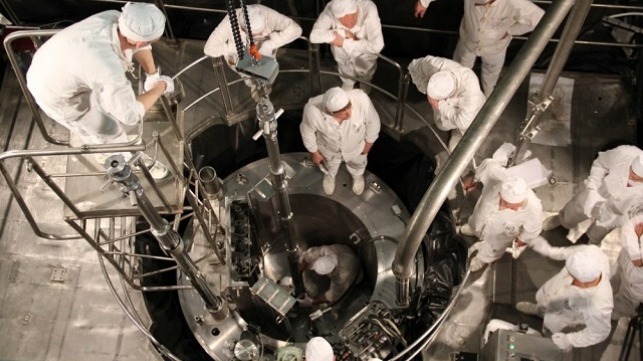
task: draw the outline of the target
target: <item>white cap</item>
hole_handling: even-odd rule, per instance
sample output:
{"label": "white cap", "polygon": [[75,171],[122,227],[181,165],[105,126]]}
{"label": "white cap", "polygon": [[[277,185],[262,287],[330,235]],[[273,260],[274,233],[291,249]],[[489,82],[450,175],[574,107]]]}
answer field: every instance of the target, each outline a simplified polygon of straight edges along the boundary
{"label": "white cap", "polygon": [[318,274],[321,275],[327,275],[334,271],[338,264],[338,259],[336,254],[330,253],[331,254],[326,254],[316,259],[313,263],[310,268]]}
{"label": "white cap", "polygon": [[632,170],[637,176],[642,177],[643,177],[643,152],[640,152],[639,155],[634,158],[631,165]]}
{"label": "white cap", "polygon": [[500,195],[503,200],[509,203],[516,204],[523,202],[527,196],[528,188],[525,182],[521,177],[515,176],[509,176],[506,180],[502,182],[501,186]]}
{"label": "white cap", "polygon": [[307,342],[305,353],[305,361],[334,361],[335,357],[333,352],[332,347],[328,341],[321,337],[314,337]]}
{"label": "white cap", "polygon": [[323,100],[323,104],[326,110],[331,113],[336,112],[346,107],[350,101],[348,94],[342,88],[338,87],[333,87],[328,90],[324,95]]}
{"label": "white cap", "polygon": [[567,270],[571,276],[581,282],[589,282],[598,278],[602,274],[600,257],[603,257],[602,252],[598,247],[592,245],[592,246],[583,247],[579,250],[571,254],[567,259],[565,265]]}
{"label": "white cap", "polygon": [[127,2],[123,8],[118,21],[119,32],[128,39],[137,42],[149,42],[158,39],[163,35],[166,19],[164,14],[155,5],[146,3],[135,3]]}
{"label": "white cap", "polygon": [[331,10],[335,18],[340,18],[345,16],[349,14],[352,14],[358,11],[358,5],[356,0],[332,0],[330,4]]}
{"label": "white cap", "polygon": [[452,72],[447,70],[437,72],[431,76],[427,85],[427,90],[426,94],[431,98],[438,100],[444,100],[454,95],[456,88],[456,80],[455,76]]}
{"label": "white cap", "polygon": [[[250,22],[250,27],[253,34],[258,34],[264,31],[266,26],[265,20],[263,15],[260,10],[252,6],[247,7],[248,14],[248,18]],[[240,22],[241,26],[244,31],[248,31],[245,23],[245,18]]]}

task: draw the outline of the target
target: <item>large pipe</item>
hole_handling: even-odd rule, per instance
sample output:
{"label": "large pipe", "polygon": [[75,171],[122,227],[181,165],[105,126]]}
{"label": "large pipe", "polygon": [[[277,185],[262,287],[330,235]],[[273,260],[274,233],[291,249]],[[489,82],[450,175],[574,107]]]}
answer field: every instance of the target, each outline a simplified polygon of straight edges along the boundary
{"label": "large pipe", "polygon": [[409,280],[412,275],[415,256],[425,234],[450,191],[492,129],[498,119],[523,81],[530,72],[531,68],[574,4],[575,0],[561,0],[552,4],[539,23],[512,63],[507,72],[476,117],[462,139],[456,147],[447,161],[432,183],[420,202],[407,227],[397,248],[392,268],[396,278],[397,296],[397,303],[402,306],[408,306],[410,299]]}

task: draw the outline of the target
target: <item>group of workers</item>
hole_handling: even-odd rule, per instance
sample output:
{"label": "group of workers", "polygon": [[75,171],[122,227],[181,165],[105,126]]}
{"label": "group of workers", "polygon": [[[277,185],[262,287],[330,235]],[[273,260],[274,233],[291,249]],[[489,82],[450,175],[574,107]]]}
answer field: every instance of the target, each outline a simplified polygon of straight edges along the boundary
{"label": "group of workers", "polygon": [[[622,146],[599,154],[582,190],[553,218],[544,221],[545,228],[563,226],[570,229],[570,239],[575,242],[580,236],[577,225],[588,218],[593,222],[586,235],[591,243],[598,244],[608,232],[619,226],[624,248],[619,257],[621,285],[613,300],[606,256],[594,244],[564,248],[550,246],[540,235],[543,229],[542,205],[537,196],[520,177],[510,175],[506,167],[512,148],[502,148],[476,168],[475,180],[485,186],[473,213],[460,232],[480,239],[471,249],[477,252],[470,265],[471,271],[477,271],[500,258],[509,246],[517,257],[527,245],[545,256],[565,261],[565,267],[538,290],[535,303],[519,303],[518,310],[544,317],[544,325],[555,343],[563,349],[588,346],[602,341],[609,335],[611,314],[632,315],[636,304],[643,301],[643,259],[641,241],[643,230],[643,152],[634,146]],[[162,11],[150,3],[127,3],[120,12],[113,10],[96,14],[61,31],[39,48],[27,73],[27,85],[38,105],[52,119],[67,128],[86,145],[127,143],[127,128],[141,123],[145,113],[163,95],[174,91],[172,78],[161,74],[154,61],[150,45],[163,35],[166,20]],[[310,36],[311,43],[329,44],[340,74],[341,85],[311,98],[305,106],[300,131],[305,146],[323,173],[322,189],[328,195],[335,192],[335,178],[343,161],[352,178],[352,191],[359,196],[365,189],[364,173],[368,154],[380,131],[380,118],[368,95],[378,56],[384,45],[382,30],[377,8],[371,0],[330,0],[313,26]],[[511,37],[533,30],[544,12],[528,0],[465,0],[464,15],[453,60],[429,55],[411,62],[408,69],[414,83],[433,109],[433,119],[439,129],[450,132],[449,150],[454,148],[475,117],[498,80]],[[352,253],[331,245],[310,248],[302,260],[302,268],[330,278],[334,287],[311,298],[312,302],[334,302],[343,296],[358,276],[359,260]],[[247,41],[246,33],[251,33],[261,55],[275,56],[278,49],[302,35],[302,28],[291,19],[263,5],[248,5],[248,24],[240,20],[241,41]],[[232,68],[236,63],[238,55],[227,15],[206,41],[204,52],[211,57],[222,56]],[[144,92],[136,95],[126,74],[134,70],[132,60],[136,60],[145,73]],[[431,0],[417,0],[414,14],[423,17]],[[482,60],[481,85],[471,68],[477,56]],[[254,97],[258,100],[257,84],[252,78],[241,74]],[[569,326],[585,326],[581,331],[563,333]],[[245,19],[238,9],[237,18]],[[324,361],[332,358],[309,358]]]}
{"label": "group of workers", "polygon": [[[572,197],[559,213],[544,220],[541,202],[521,177],[510,174],[505,166],[515,148],[502,145],[489,159],[484,160],[476,170],[474,179],[467,182],[467,190],[474,189],[475,182],[483,183],[483,189],[470,218],[459,230],[463,235],[474,236],[480,240],[470,248],[475,255],[470,262],[470,272],[477,272],[486,265],[500,259],[507,250],[516,258],[528,247],[551,259],[565,261],[565,268],[541,286],[536,295],[536,303],[520,302],[515,306],[520,312],[543,317],[543,331],[552,337],[553,342],[562,349],[591,346],[604,341],[611,332],[611,319],[634,315],[638,304],[643,302],[643,259],[642,250],[643,222],[643,151],[635,146],[624,145],[599,153],[581,190]],[[618,259],[620,287],[614,296],[610,281],[612,274],[607,256],[597,245],[615,228],[619,228],[622,249]],[[575,244],[583,231],[582,222],[590,223],[585,244],[568,247],[553,247],[541,236],[541,232],[562,226],[570,230],[567,238]]]}

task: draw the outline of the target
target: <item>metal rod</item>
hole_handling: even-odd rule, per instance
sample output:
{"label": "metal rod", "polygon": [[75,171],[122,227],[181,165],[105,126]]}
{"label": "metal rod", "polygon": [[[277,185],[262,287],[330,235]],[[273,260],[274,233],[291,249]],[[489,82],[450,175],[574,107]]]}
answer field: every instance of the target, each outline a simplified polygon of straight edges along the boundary
{"label": "metal rod", "polygon": [[163,249],[173,257],[182,273],[188,278],[192,285],[205,303],[207,309],[215,318],[220,319],[225,316],[226,310],[224,300],[212,291],[207,282],[185,249],[180,235],[170,227],[167,221],[163,219],[151,203],[140,184],[137,176],[132,173],[130,165],[126,163],[121,155],[114,155],[109,158],[110,167],[108,171],[109,176],[123,187],[123,192],[129,193],[133,192],[137,199],[137,204],[142,214],[149,224],[153,234]]}
{"label": "metal rod", "polygon": [[[530,71],[533,65],[573,5],[574,0],[561,0],[554,3],[548,10],[518,54],[495,90],[480,111],[463,137],[454,150],[442,169],[433,181],[420,202],[407,227],[397,248],[395,258],[393,262],[393,271],[398,280],[397,285],[403,285],[404,281],[411,278],[415,256],[425,234],[451,189],[455,186],[456,182],[492,129],[498,119],[519,87]],[[396,292],[398,305],[408,306],[410,300],[408,291],[400,290]]]}
{"label": "metal rod", "polygon": [[261,98],[256,107],[256,112],[259,125],[263,130],[263,136],[265,140],[269,161],[270,172],[273,180],[273,186],[277,195],[277,211],[280,217],[282,228],[284,234],[288,256],[288,262],[290,274],[293,280],[295,297],[303,296],[305,292],[302,275],[299,270],[299,254],[298,245],[294,237],[294,225],[292,221],[293,214],[288,193],[288,186],[285,171],[280,158],[277,129],[277,124],[273,106],[269,99],[262,94]]}

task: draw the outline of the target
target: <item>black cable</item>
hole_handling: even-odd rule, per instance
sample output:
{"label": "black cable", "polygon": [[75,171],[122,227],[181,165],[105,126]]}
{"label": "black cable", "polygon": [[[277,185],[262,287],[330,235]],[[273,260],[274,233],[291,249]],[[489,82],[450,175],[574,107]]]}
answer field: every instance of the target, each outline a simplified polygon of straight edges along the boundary
{"label": "black cable", "polygon": [[249,18],[247,6],[245,0],[240,0],[240,3],[246,26],[247,34],[249,41],[249,45],[251,48],[254,44],[254,42],[252,34],[251,26]]}
{"label": "black cable", "polygon": [[[232,31],[235,44],[239,60],[243,59],[245,54],[244,49],[243,43],[241,37],[237,16],[234,4],[234,0],[226,0],[225,2],[231,26],[231,31]],[[244,14],[246,19],[247,22],[247,14]]]}

